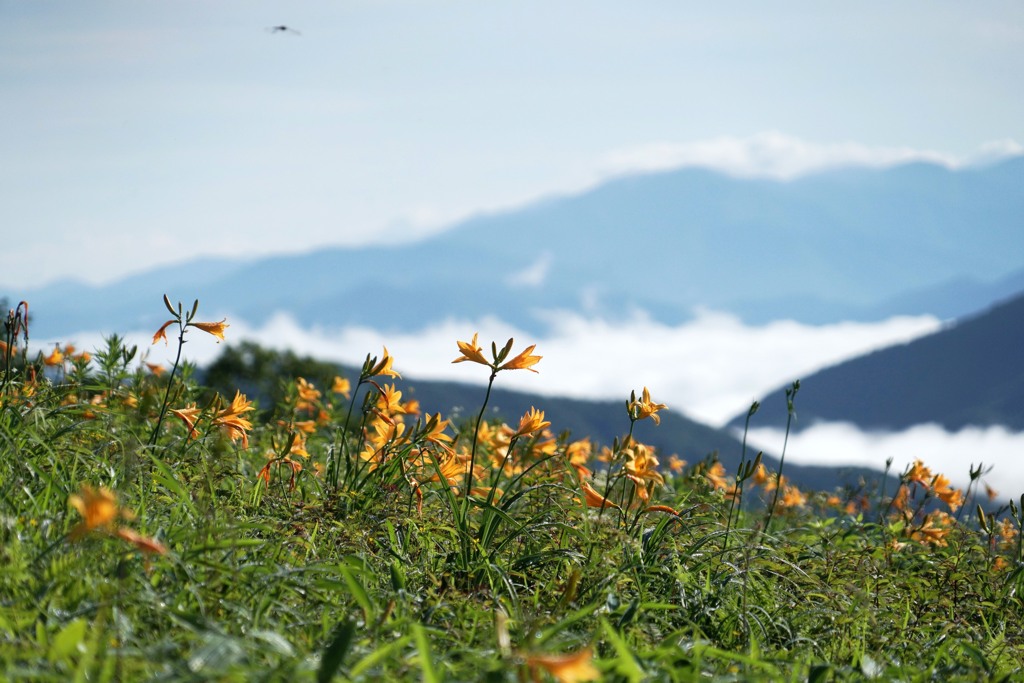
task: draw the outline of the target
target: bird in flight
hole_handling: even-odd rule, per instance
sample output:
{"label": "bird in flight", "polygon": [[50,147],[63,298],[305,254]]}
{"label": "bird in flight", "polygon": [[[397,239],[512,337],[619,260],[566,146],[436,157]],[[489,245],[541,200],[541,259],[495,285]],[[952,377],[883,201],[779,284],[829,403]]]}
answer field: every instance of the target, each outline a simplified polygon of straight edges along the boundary
{"label": "bird in flight", "polygon": [[278,25],[276,26],[268,27],[267,30],[272,33],[290,33],[296,35],[301,35],[301,32],[285,25]]}

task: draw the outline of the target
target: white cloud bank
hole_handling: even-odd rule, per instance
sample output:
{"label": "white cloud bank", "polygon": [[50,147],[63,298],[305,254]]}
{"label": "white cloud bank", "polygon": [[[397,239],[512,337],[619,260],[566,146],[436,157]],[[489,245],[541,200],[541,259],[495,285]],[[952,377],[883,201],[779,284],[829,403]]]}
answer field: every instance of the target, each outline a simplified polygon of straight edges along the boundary
{"label": "white cloud bank", "polygon": [[[935,424],[919,425],[901,432],[868,432],[846,423],[821,423],[789,436],[785,460],[793,463],[837,466],[854,465],[883,469],[888,458],[892,458],[891,472],[900,474],[916,459],[921,459],[933,472],[946,474],[955,485],[966,488],[971,468],[993,466],[992,471],[982,479],[1000,493],[1000,500],[1017,499],[1024,491],[1024,435],[1011,432],[1002,427],[970,427],[952,433]],[[774,453],[781,452],[784,436],[784,430],[773,428],[759,428],[748,432],[748,443]]]}
{"label": "white cloud bank", "polygon": [[986,143],[969,156],[958,156],[938,151],[908,147],[881,147],[852,142],[817,144],[775,131],[769,131],[746,137],[725,136],[708,140],[681,143],[658,142],[612,151],[601,161],[601,169],[610,174],[657,171],[685,167],[702,167],[720,171],[738,177],[760,177],[787,180],[811,173],[834,168],[853,166],[880,168],[916,161],[937,163],[954,169],[991,162],[1010,157],[1024,154],[1024,146],[1013,140],[999,140]]}
{"label": "white cloud bank", "polygon": [[[411,333],[387,334],[369,328],[303,329],[283,314],[258,328],[233,319],[226,335],[231,342],[248,338],[264,346],[354,365],[360,364],[368,353],[379,355],[384,344],[395,358],[395,367],[407,378],[452,380],[485,385],[487,371],[472,364],[451,364],[458,353],[455,340],[469,340],[476,331],[483,346],[515,336],[515,352],[534,342],[543,359],[537,367],[540,373],[510,372],[500,375],[497,386],[549,396],[625,400],[631,391],[649,387],[653,398],[677,411],[713,425],[720,425],[769,391],[832,364],[883,346],[905,342],[938,329],[942,323],[933,317],[899,317],[877,323],[841,323],[819,327],[784,321],[750,327],[729,314],[701,310],[693,321],[678,325],[665,325],[638,314],[628,321],[612,322],[566,313],[551,313],[552,333],[539,340],[492,317],[476,321],[448,320]],[[896,471],[918,456],[935,469],[963,483],[972,462],[997,466],[988,482],[1010,496],[1024,491],[1024,434],[1012,434],[1001,428],[963,430],[952,435],[932,424],[893,434],[865,433],[849,425],[817,425],[791,437],[786,457],[792,462],[844,465],[857,464],[883,469],[887,457],[893,457]],[[185,349],[187,359],[202,365],[215,359],[221,349],[213,338],[194,330]],[[777,454],[782,448],[785,416],[780,414],[778,428],[753,430],[750,442]],[[176,346],[150,345],[152,330],[126,335],[150,354],[149,360],[170,363]],[[100,345],[99,334],[80,334],[72,338],[81,349]]]}

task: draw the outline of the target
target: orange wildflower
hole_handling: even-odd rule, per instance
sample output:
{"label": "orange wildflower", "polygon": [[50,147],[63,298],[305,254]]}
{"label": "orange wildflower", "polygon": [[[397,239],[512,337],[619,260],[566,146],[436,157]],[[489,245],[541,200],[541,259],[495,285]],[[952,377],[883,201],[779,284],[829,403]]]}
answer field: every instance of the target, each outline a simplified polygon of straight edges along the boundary
{"label": "orange wildflower", "polygon": [[936,511],[929,514],[925,519],[924,523],[909,533],[911,538],[928,545],[943,547],[947,545],[946,538],[955,522],[954,518],[942,511]]}
{"label": "orange wildflower", "polygon": [[456,341],[462,355],[451,362],[458,363],[468,361],[475,362],[490,367],[491,363],[486,360],[482,353],[482,349],[477,345],[478,333],[474,333],[473,337],[471,342]]}
{"label": "orange wildflower", "polygon": [[336,394],[341,394],[346,398],[350,398],[351,385],[348,379],[336,375],[333,380],[331,391]]}
{"label": "orange wildflower", "polygon": [[595,680],[600,678],[601,674],[592,663],[593,653],[590,648],[585,648],[575,653],[560,655],[526,655],[525,659],[527,666],[532,670],[542,669],[546,671],[559,683],[572,683]]}
{"label": "orange wildflower", "polygon": [[96,489],[88,485],[82,485],[79,493],[69,495],[68,504],[79,512],[84,519],[70,531],[69,538],[76,540],[93,530],[108,528],[121,513],[115,494],[104,486]]}
{"label": "orange wildflower", "polygon": [[726,477],[725,469],[721,462],[716,461],[705,471],[704,476],[715,489],[725,489],[729,486]]}
{"label": "orange wildflower", "polygon": [[631,400],[627,407],[631,420],[635,421],[650,417],[655,424],[660,424],[660,417],[657,412],[666,408],[666,404],[655,403],[651,400],[648,388],[644,386],[641,398],[637,399],[634,391],[631,395]]}
{"label": "orange wildflower", "polygon": [[522,416],[517,431],[513,434],[513,438],[528,435],[550,425],[550,422],[544,420],[544,412],[536,410],[536,408],[532,407],[529,411]]}
{"label": "orange wildflower", "polygon": [[541,356],[533,355],[532,352],[537,345],[531,345],[518,355],[511,360],[500,366],[497,370],[527,369],[533,372],[538,372],[531,367],[537,364],[542,358]]}
{"label": "orange wildflower", "polygon": [[43,362],[48,366],[54,366],[61,365],[64,360],[64,354],[60,351],[59,345],[55,345],[54,349],[49,356],[43,359]]}
{"label": "orange wildflower", "polygon": [[620,509],[618,505],[607,499],[590,485],[586,480],[581,480],[581,486],[585,501],[587,506],[600,508],[607,507],[611,507],[616,509]]}
{"label": "orange wildflower", "polygon": [[116,535],[127,542],[135,546],[137,549],[146,554],[158,554],[163,555],[168,552],[166,547],[158,541],[153,538],[143,536],[132,529],[122,528],[117,530]]}
{"label": "orange wildflower", "polygon": [[225,319],[218,322],[191,322],[187,324],[190,326],[195,327],[216,337],[220,340],[224,340],[224,330],[229,326]]}
{"label": "orange wildflower", "polygon": [[161,339],[165,341],[165,346],[168,342],[166,335],[166,330],[169,326],[178,320],[172,319],[166,321],[156,332],[153,336],[152,343],[153,344],[157,343]]}
{"label": "orange wildflower", "polygon": [[189,438],[196,438],[197,435],[195,427],[197,421],[202,412],[195,404],[191,404],[185,408],[179,409],[171,409],[169,412],[183,421],[189,429]]}
{"label": "orange wildflower", "polygon": [[935,495],[949,506],[951,511],[955,512],[963,504],[963,496],[962,491],[951,487],[949,479],[945,475],[937,474],[932,483],[932,488]]}
{"label": "orange wildflower", "polygon": [[684,460],[683,460],[676,455],[671,455],[669,458],[668,465],[670,470],[677,474],[681,473],[688,463]]}
{"label": "orange wildflower", "polygon": [[240,416],[254,409],[245,396],[236,390],[236,395],[228,407],[218,412],[211,423],[223,427],[232,441],[242,439],[242,448],[248,448],[248,438],[247,433],[252,427],[252,423]]}
{"label": "orange wildflower", "polygon": [[392,367],[394,358],[390,356],[386,347],[383,347],[383,357],[374,367],[370,369],[368,376],[385,375],[396,378],[401,378],[401,376],[398,372],[394,371]]}
{"label": "orange wildflower", "polygon": [[154,376],[159,377],[163,375],[166,370],[164,366],[160,364],[150,363],[145,363],[146,366]]}
{"label": "orange wildflower", "polygon": [[923,487],[930,487],[933,476],[929,468],[926,467],[920,459],[916,459],[911,468],[904,476],[905,481],[917,483]]}
{"label": "orange wildflower", "polygon": [[784,508],[803,507],[806,503],[806,497],[796,486],[786,485],[783,490],[783,495],[779,501],[779,505]]}

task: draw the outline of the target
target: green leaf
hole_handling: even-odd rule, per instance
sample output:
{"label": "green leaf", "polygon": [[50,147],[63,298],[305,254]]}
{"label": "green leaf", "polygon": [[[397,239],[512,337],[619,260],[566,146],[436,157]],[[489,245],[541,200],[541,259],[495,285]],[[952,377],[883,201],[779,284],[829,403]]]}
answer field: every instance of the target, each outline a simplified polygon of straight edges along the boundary
{"label": "green leaf", "polygon": [[341,666],[345,657],[350,649],[355,631],[356,625],[352,619],[346,619],[337,626],[333,632],[331,641],[323,653],[317,676],[317,683],[329,683]]}
{"label": "green leaf", "polygon": [[66,661],[74,655],[85,651],[84,639],[88,625],[84,619],[75,619],[66,625],[54,638],[50,646],[48,655],[49,661]]}

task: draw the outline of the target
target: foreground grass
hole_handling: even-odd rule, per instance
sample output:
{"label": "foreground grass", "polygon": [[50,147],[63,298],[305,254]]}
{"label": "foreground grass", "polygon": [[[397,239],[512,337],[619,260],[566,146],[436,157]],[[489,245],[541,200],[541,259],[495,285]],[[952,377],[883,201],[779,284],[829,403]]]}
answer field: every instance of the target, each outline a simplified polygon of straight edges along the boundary
{"label": "foreground grass", "polygon": [[[1020,513],[1017,505],[974,507],[974,491],[959,492],[920,463],[903,474],[897,491],[802,492],[750,457],[737,473],[726,473],[710,458],[690,466],[658,454],[631,439],[632,425],[665,409],[645,391],[625,403],[622,440],[599,449],[581,435],[554,437],[540,410],[511,426],[485,421],[488,386],[477,415],[456,426],[401,397],[385,379],[396,374],[389,354],[368,358],[359,375],[319,386],[298,377],[280,377],[284,397],[276,406],[252,406],[244,396],[219,396],[198,385],[183,358],[171,368],[148,367],[115,336],[90,359],[65,347],[31,352],[18,310],[10,314],[0,367],[0,669],[7,680],[451,680],[932,680],[1024,679]],[[485,366],[493,385],[504,371],[532,370],[540,359],[530,347],[513,356],[512,344],[483,351],[474,340],[459,343],[460,360]],[[180,347],[190,330],[224,336],[223,324],[194,322],[195,314],[167,304]]]}

